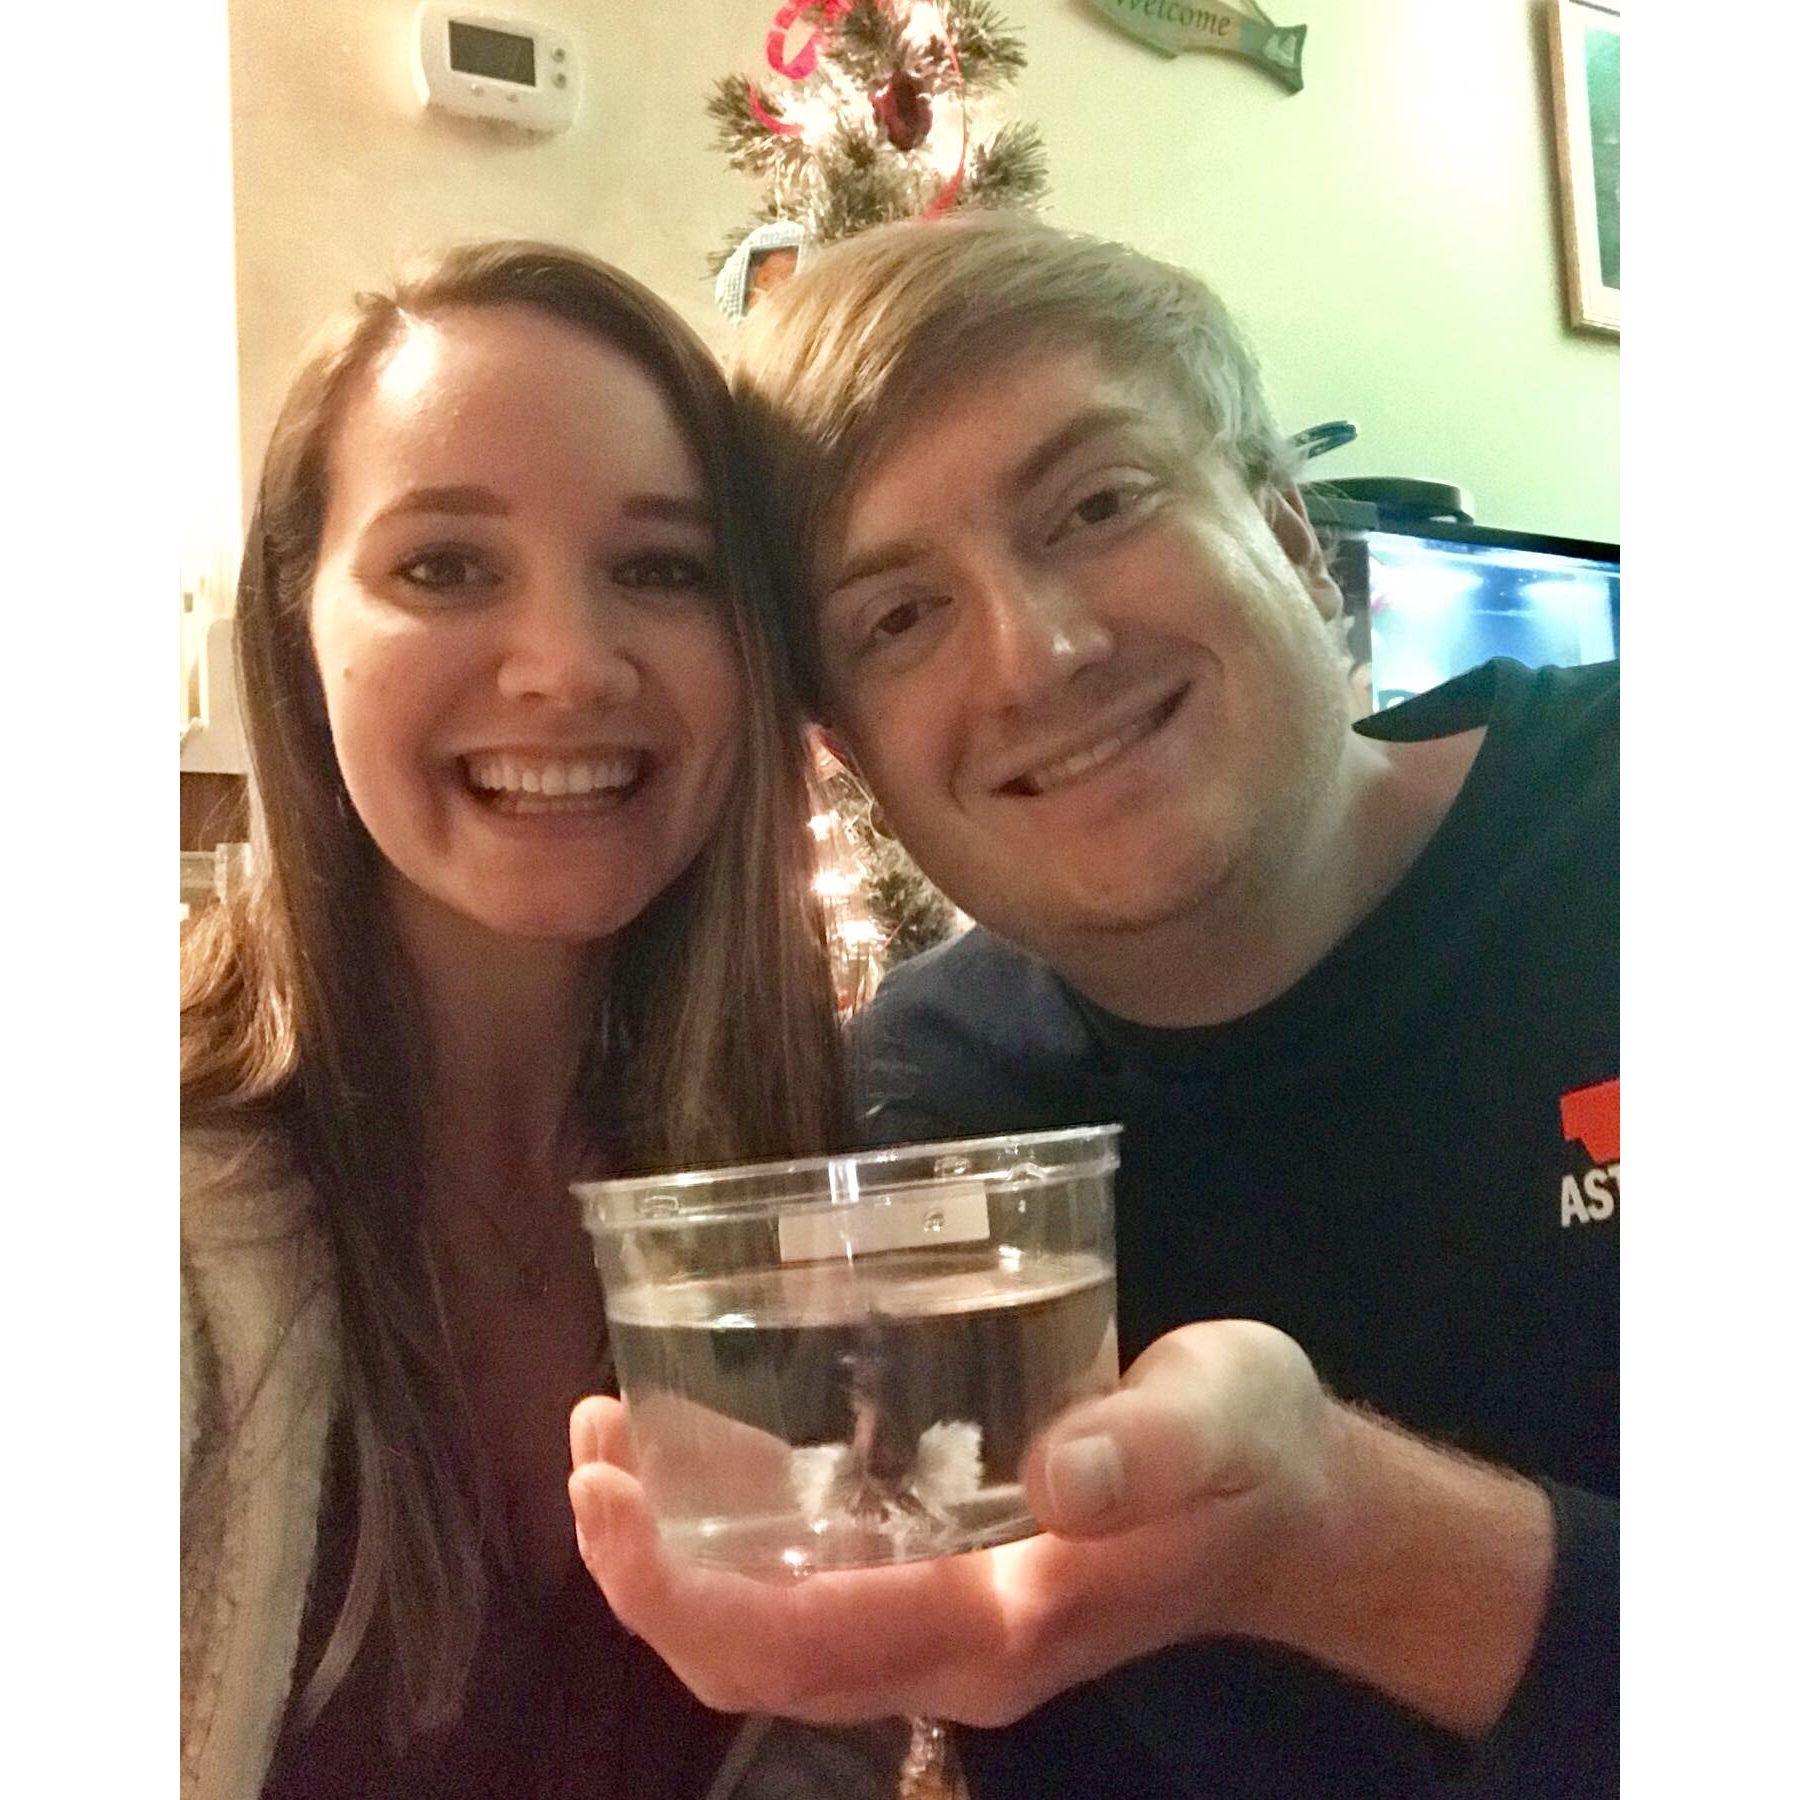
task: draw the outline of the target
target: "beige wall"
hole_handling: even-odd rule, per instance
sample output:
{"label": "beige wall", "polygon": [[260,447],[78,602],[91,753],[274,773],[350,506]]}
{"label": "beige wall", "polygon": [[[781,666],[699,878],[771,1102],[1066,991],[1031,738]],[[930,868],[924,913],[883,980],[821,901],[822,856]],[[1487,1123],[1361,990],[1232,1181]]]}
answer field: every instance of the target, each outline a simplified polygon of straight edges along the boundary
{"label": "beige wall", "polygon": [[[1617,342],[1573,336],[1563,329],[1541,4],[1536,0],[1299,0],[1271,7],[1281,23],[1307,23],[1306,90],[1294,97],[1235,59],[1195,55],[1168,63],[1107,26],[1080,0],[1005,0],[1030,59],[1015,95],[1050,147],[1052,219],[1127,240],[1196,269],[1219,286],[1260,347],[1280,417],[1292,426],[1349,416],[1364,435],[1320,472],[1405,474],[1455,480],[1471,491],[1483,522],[1616,538]],[[562,25],[581,45],[587,89],[582,117],[562,136],[520,141],[420,108],[411,86],[412,0],[230,0],[244,466],[252,478],[287,371],[316,321],[411,252],[463,237],[519,232],[569,241],[639,273],[719,343],[726,329],[712,311],[704,259],[756,194],[712,149],[702,102],[714,76],[755,63],[775,0],[723,0],[681,8],[626,0],[514,0],[519,13]]]}

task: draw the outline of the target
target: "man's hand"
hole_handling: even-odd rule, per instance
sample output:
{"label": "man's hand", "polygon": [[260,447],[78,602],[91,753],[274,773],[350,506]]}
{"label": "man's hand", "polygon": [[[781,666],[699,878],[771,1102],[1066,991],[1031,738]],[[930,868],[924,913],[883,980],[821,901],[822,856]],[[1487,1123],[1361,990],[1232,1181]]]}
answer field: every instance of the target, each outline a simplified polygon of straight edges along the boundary
{"label": "man's hand", "polygon": [[1300,1347],[1268,1325],[1226,1320],[1184,1327],[1149,1347],[1113,1394],[1071,1407],[1034,1444],[1026,1469],[1027,1498],[1046,1533],[988,1551],[876,1569],[817,1573],[790,1583],[760,1580],[673,1559],[660,1542],[637,1476],[624,1409],[611,1399],[583,1400],[571,1418],[571,1492],[582,1556],[622,1623],[646,1639],[703,1701],[719,1710],[773,1713],[827,1724],[910,1713],[983,1726],[1009,1724],[1066,1688],[1180,1640],[1225,1633],[1287,1643],[1375,1684],[1448,1726],[1476,1733],[1499,1715],[1534,1638],[1549,1561],[1547,1503],[1528,1485],[1427,1448],[1330,1401]]}

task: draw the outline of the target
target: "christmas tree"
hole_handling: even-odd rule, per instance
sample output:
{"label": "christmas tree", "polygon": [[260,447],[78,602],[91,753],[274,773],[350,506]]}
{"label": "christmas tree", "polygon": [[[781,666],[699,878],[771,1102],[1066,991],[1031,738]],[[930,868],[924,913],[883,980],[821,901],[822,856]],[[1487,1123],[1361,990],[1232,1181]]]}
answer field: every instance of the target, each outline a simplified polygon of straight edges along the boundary
{"label": "christmas tree", "polygon": [[[763,198],[751,217],[712,258],[716,297],[728,316],[740,319],[762,289],[788,274],[807,249],[901,219],[936,216],[961,207],[1003,208],[1032,205],[1047,188],[1045,151],[1035,127],[999,118],[997,98],[1025,66],[1022,44],[987,0],[788,0],[775,15],[766,45],[767,80],[730,75],[717,82],[707,105],[729,163],[763,182]],[[823,909],[841,1006],[850,1011],[867,1001],[886,969],[947,937],[967,923],[889,835],[872,800],[853,774],[821,748],[815,764],[815,890]]]}
{"label": "christmas tree", "polygon": [[814,889],[826,905],[827,931],[841,1000],[848,1010],[868,1000],[885,971],[955,934],[969,922],[921,872],[889,830],[877,804],[857,776],[821,743],[815,744],[814,782],[821,809],[815,824],[817,876]]}
{"label": "christmas tree", "polygon": [[[1046,191],[1044,147],[1034,126],[997,118],[997,98],[1025,66],[1022,44],[987,0],[791,0],[775,16],[766,47],[770,80],[735,74],[719,79],[707,105],[729,163],[763,182],[764,196],[752,215],[711,260],[715,277],[728,270],[754,232],[767,247],[795,254],[884,223],[967,207],[1029,206]],[[721,304],[740,315],[748,292],[744,279],[735,284],[735,309],[721,291]]]}

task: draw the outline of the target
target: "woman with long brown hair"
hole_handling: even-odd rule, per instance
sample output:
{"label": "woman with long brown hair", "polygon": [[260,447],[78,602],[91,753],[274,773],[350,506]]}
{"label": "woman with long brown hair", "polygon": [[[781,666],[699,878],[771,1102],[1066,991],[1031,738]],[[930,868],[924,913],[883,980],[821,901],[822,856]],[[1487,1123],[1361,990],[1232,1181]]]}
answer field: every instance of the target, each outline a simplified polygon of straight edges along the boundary
{"label": "woman with long brown hair", "polygon": [[808,898],[803,745],[772,629],[755,500],[723,381],[699,339],[639,284],[583,257],[541,246],[503,243],[457,251],[385,297],[364,296],[297,377],[272,435],[244,557],[235,624],[253,776],[253,880],[191,927],[183,955],[183,1800],[530,1793],[701,1795],[714,1781],[735,1723],[706,1712],[608,1613],[576,1559],[565,1491],[569,1405],[607,1380],[601,1299],[567,1185],[582,1176],[814,1151],[840,1140],[838,1051],[822,934]]}

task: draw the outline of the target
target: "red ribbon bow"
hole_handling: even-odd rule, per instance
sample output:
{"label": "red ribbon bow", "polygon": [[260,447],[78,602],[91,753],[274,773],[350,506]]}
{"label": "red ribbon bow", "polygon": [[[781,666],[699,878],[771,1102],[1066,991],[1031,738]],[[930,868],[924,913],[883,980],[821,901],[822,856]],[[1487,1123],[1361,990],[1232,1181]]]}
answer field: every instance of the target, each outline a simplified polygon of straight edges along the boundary
{"label": "red ribbon bow", "polygon": [[786,54],[787,32],[804,13],[822,11],[827,24],[851,10],[854,0],[789,0],[776,14],[767,38],[767,58],[771,68],[777,73],[795,80],[804,80],[817,66],[819,31],[815,30],[791,59]]}
{"label": "red ribbon bow", "polygon": [[[791,58],[786,52],[787,34],[804,13],[821,14],[827,27],[852,9],[857,0],[786,0],[774,17],[766,41],[766,56],[771,69],[790,80],[804,80],[817,68],[821,30],[815,29]],[[965,116],[962,147],[956,168],[921,214],[927,218],[942,216],[953,207],[965,176],[967,156],[967,128]],[[802,135],[801,125],[774,117],[761,103],[754,83],[749,86],[748,101],[757,118],[771,133],[787,136]],[[947,42],[955,77],[960,85],[961,69],[954,45]]]}

